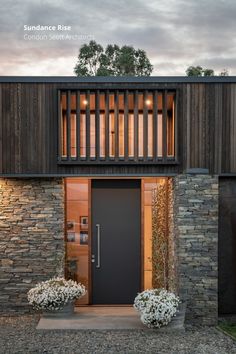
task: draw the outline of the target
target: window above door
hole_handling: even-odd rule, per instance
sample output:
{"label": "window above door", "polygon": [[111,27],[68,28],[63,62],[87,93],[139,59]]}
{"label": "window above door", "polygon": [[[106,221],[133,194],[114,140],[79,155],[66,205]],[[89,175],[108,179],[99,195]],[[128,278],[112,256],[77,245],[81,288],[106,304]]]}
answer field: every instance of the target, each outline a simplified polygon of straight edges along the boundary
{"label": "window above door", "polygon": [[176,135],[176,92],[172,90],[154,90],[150,91],[132,90],[90,90],[60,90],[58,96],[58,121],[59,125],[58,152],[58,162],[68,164],[91,164],[102,163],[107,164],[158,163],[162,164],[175,163],[177,142]]}

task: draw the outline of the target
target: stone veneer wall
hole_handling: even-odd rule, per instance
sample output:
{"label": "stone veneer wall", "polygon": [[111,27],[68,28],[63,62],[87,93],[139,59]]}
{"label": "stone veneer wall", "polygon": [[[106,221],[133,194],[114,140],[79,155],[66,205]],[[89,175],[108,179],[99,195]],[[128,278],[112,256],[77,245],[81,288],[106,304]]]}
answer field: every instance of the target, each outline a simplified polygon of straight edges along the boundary
{"label": "stone veneer wall", "polygon": [[178,175],[174,180],[174,224],[177,243],[178,271],[178,287],[181,298],[187,301],[187,308],[186,319],[191,322],[209,325],[216,324],[218,313],[218,283],[217,285],[218,273],[217,247],[218,241],[218,177],[207,175]]}
{"label": "stone veneer wall", "polygon": [[28,289],[32,287],[36,282],[47,279],[64,270],[64,191],[62,179],[35,179],[0,179],[0,253],[1,257],[0,266],[0,312],[4,314],[22,312],[26,312],[30,310],[26,296]]}

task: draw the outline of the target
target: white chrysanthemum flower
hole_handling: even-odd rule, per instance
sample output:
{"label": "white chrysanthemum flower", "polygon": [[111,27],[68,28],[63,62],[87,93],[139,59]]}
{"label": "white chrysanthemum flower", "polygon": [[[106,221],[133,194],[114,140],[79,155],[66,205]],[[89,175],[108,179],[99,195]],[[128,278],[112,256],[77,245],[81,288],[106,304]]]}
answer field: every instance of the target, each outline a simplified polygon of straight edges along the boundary
{"label": "white chrysanthemum flower", "polygon": [[78,299],[86,294],[85,286],[72,280],[68,280],[58,277],[56,277],[49,280],[39,283],[33,288],[29,290],[28,295],[28,301],[35,309],[40,310],[48,310],[55,311],[61,309],[64,305],[73,300]]}
{"label": "white chrysanthemum flower", "polygon": [[141,321],[150,328],[159,328],[162,326],[166,325],[171,321],[172,317],[176,315],[177,309],[180,302],[179,297],[175,295],[175,294],[164,289],[150,289],[139,293],[135,299],[134,304],[135,309],[140,312],[141,316]]}

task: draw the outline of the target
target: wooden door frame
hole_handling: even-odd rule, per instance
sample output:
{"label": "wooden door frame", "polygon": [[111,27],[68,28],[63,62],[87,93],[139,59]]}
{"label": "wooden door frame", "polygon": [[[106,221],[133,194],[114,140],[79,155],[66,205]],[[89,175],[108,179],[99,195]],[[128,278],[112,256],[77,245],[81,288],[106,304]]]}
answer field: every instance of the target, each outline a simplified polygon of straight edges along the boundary
{"label": "wooden door frame", "polygon": [[[140,270],[141,274],[140,275],[140,282],[141,286],[140,291],[144,291],[144,179],[160,178],[158,177],[168,179],[168,176],[155,176],[157,177],[149,176],[151,177],[143,176],[120,177],[116,176],[98,176],[100,177],[92,176],[70,176],[73,178],[77,178],[78,180],[83,179],[87,179],[88,181],[88,231],[89,240],[88,263],[88,282],[89,286],[88,293],[89,304],[87,305],[92,305],[92,286],[93,288],[92,279],[92,274],[91,259],[92,251],[91,247],[92,241],[92,232],[91,234],[92,226],[92,190],[91,186],[92,184],[92,180],[99,179],[105,179],[128,180],[132,179],[136,180],[140,180],[141,184],[140,185],[140,201],[141,205],[140,216],[140,232],[141,230],[140,237]],[[67,206],[66,199],[66,187],[65,189],[64,198],[65,210],[64,223],[65,221],[64,234],[65,236],[64,239],[66,243],[66,218],[67,220],[66,213]],[[66,246],[65,248],[65,261],[66,259]],[[85,304],[80,306],[86,306]],[[65,180],[66,178],[62,179]],[[65,187],[65,181],[64,184]]]}

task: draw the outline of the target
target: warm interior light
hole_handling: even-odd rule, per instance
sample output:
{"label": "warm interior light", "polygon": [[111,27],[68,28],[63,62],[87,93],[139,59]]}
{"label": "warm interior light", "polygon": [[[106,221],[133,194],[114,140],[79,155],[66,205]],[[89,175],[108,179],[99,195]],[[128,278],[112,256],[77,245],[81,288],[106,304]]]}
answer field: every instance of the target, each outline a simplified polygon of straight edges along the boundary
{"label": "warm interior light", "polygon": [[151,104],[151,100],[149,99],[148,98],[145,102],[147,106],[150,106]]}
{"label": "warm interior light", "polygon": [[88,103],[87,99],[86,101],[85,99],[83,102],[84,105],[87,105]]}

